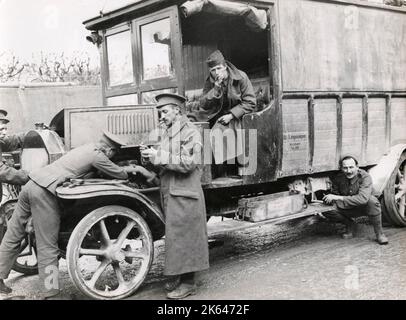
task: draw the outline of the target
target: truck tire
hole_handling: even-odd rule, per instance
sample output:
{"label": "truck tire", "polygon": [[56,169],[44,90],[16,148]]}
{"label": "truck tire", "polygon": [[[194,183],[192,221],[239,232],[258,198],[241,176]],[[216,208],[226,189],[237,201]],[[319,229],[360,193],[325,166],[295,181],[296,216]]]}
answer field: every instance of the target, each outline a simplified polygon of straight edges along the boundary
{"label": "truck tire", "polygon": [[95,299],[122,299],[133,294],[144,281],[152,264],[154,248],[151,232],[145,220],[136,212],[126,207],[115,205],[110,205],[93,210],[78,223],[71,235],[68,243],[66,255],[69,275],[77,288],[88,297]]}
{"label": "truck tire", "polygon": [[[406,189],[406,152],[403,152],[398,161],[396,166],[394,170],[391,174],[390,178],[383,192],[382,203],[382,210],[385,217],[389,222],[395,226],[404,227],[406,226],[406,218],[405,201],[406,195],[401,191]],[[402,197],[400,195],[403,193]]]}

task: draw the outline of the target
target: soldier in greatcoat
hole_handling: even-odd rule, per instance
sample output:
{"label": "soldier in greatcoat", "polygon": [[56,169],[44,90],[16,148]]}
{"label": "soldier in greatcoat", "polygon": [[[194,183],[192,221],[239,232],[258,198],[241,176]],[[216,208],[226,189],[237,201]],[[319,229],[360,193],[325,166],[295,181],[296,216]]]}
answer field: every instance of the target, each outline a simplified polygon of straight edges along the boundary
{"label": "soldier in greatcoat", "polygon": [[172,281],[167,282],[165,287],[169,292],[166,296],[171,299],[180,299],[195,293],[195,272],[209,268],[209,260],[205,202],[201,182],[201,152],[202,148],[200,132],[195,125],[188,120],[186,116],[181,113],[186,98],[175,94],[161,94],[156,96],[157,107],[161,114],[160,119],[165,124],[167,129],[163,132],[159,148],[143,148],[142,156],[147,158],[158,170],[158,176],[144,169],[139,172],[144,174],[150,182],[160,185],[161,201],[165,217],[165,267],[164,274],[172,277]]}
{"label": "soldier in greatcoat", "polygon": [[[254,90],[251,82],[245,72],[236,68],[233,64],[226,60],[220,51],[216,50],[207,58],[206,62],[210,73],[204,84],[203,94],[199,102],[200,106],[198,110],[191,112],[188,116],[192,121],[203,122],[209,122],[211,129],[211,143],[215,164],[221,165],[225,162],[234,164],[236,158],[241,165],[244,165],[243,161],[238,160],[243,154],[244,146],[244,134],[242,134],[242,117],[246,114],[253,112],[256,106],[256,99]],[[229,135],[235,138],[230,140]]]}

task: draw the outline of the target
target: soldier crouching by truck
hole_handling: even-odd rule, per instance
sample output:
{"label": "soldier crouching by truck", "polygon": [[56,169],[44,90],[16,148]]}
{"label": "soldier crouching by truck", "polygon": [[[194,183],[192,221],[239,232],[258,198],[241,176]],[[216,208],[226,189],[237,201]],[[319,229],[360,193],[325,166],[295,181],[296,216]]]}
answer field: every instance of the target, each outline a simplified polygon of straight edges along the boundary
{"label": "soldier crouching by truck", "polygon": [[341,172],[333,179],[332,194],[325,195],[323,199],[326,204],[335,204],[335,210],[324,214],[329,220],[344,223],[346,227],[346,231],[341,235],[346,239],[353,237],[356,224],[352,218],[362,215],[368,215],[375,232],[377,241],[380,245],[384,245],[388,244],[388,238],[383,234],[381,206],[379,200],[372,194],[373,189],[371,176],[365,171],[359,168],[357,159],[353,156],[347,155],[340,162],[340,166]]}

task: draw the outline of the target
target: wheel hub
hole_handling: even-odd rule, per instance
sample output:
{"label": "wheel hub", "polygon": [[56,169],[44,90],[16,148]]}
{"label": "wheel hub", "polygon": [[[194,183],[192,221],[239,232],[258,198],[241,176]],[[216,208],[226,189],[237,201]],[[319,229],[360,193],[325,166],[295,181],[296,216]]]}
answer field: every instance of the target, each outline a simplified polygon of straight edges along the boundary
{"label": "wheel hub", "polygon": [[[125,257],[125,261],[130,264],[132,264],[133,260],[133,258],[129,257]],[[130,252],[132,248],[131,247],[128,243],[124,249],[125,252]]]}
{"label": "wheel hub", "polygon": [[112,245],[113,246],[109,246],[106,251],[106,258],[111,260],[114,262],[120,262],[124,261],[125,257],[124,253],[122,251],[119,247]]}

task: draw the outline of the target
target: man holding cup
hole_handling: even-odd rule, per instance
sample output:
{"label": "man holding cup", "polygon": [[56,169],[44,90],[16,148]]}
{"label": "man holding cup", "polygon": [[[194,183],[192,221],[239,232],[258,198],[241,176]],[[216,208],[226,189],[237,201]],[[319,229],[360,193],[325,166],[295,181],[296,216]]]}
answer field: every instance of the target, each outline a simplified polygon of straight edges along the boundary
{"label": "man holding cup", "polygon": [[158,149],[141,146],[141,156],[146,159],[159,171],[158,175],[143,168],[138,171],[144,175],[150,184],[160,184],[161,202],[165,215],[166,222],[165,239],[165,267],[164,274],[173,278],[164,286],[168,291],[167,298],[172,299],[181,299],[196,292],[195,272],[207,269],[209,265],[208,243],[204,195],[201,185],[201,170],[200,165],[202,146],[200,133],[196,126],[189,121],[182,113],[186,98],[176,94],[165,93],[156,95],[157,107],[160,112],[160,121],[166,125],[166,129],[162,136]]}

